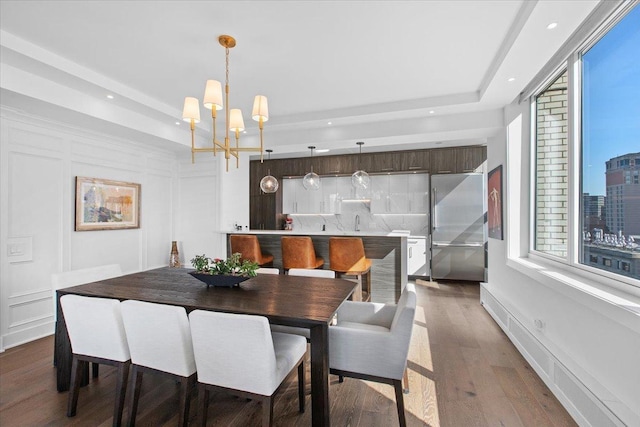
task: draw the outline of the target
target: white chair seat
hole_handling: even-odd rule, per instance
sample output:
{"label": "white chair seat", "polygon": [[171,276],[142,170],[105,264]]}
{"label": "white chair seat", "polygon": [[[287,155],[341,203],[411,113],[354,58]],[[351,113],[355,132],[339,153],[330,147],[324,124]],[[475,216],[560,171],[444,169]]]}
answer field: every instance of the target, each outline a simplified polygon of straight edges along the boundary
{"label": "white chair seat", "polygon": [[276,381],[279,385],[291,371],[292,367],[296,365],[300,358],[305,354],[307,346],[306,340],[299,336],[285,333],[272,332],[273,345],[276,358]]}
{"label": "white chair seat", "polygon": [[291,334],[298,335],[304,337],[308,340],[310,340],[310,330],[306,328],[301,328],[289,326],[281,325],[277,325],[271,324],[270,327],[272,332],[277,333]]}

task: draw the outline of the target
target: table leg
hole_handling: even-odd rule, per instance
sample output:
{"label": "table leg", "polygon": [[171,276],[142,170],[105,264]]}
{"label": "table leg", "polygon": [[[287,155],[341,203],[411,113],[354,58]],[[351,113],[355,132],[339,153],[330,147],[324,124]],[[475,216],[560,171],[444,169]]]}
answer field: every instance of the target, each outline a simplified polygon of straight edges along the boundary
{"label": "table leg", "polygon": [[329,395],[329,357],[328,334],[328,324],[323,324],[311,328],[310,332],[311,350],[311,377],[312,411],[312,424],[314,427],[321,426],[330,426]]}

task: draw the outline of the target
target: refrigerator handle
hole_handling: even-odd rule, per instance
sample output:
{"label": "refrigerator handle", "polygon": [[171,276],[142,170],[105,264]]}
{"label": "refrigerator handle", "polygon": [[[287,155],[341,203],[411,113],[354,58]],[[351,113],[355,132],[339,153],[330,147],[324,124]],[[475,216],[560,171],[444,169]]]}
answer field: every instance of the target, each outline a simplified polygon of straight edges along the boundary
{"label": "refrigerator handle", "polygon": [[437,188],[433,188],[432,191],[432,230],[435,231],[437,226],[436,204],[437,194]]}

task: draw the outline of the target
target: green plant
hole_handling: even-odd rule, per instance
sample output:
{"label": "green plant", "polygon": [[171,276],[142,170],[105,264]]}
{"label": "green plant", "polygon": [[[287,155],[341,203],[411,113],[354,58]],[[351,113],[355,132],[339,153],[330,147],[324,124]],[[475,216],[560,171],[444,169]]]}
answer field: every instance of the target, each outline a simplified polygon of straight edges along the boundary
{"label": "green plant", "polygon": [[191,263],[198,273],[217,275],[232,275],[248,277],[255,277],[257,274],[258,264],[249,260],[241,260],[241,253],[235,253],[225,260],[218,258],[213,259],[209,258],[204,255],[196,255],[191,261]]}

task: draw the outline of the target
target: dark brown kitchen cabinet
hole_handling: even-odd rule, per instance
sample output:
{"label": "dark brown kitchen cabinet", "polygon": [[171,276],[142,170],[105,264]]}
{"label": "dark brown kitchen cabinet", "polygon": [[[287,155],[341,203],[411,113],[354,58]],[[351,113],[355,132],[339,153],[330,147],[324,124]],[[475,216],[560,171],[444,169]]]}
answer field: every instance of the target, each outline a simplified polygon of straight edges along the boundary
{"label": "dark brown kitchen cabinet", "polygon": [[485,172],[486,151],[486,147],[478,146],[471,146],[469,147],[464,147],[446,148],[430,150],[431,164],[431,168],[430,172],[434,174],[459,173],[478,172]]}
{"label": "dark brown kitchen cabinet", "polygon": [[456,148],[456,160],[458,167],[458,172],[464,173],[467,172],[486,172],[486,147],[478,146],[474,146],[472,147],[462,147]]}
{"label": "dark brown kitchen cabinet", "polygon": [[403,157],[401,152],[383,152],[381,153],[374,153],[371,160],[371,168],[366,172],[375,173],[388,173],[397,172],[401,171],[402,161],[402,157]]}
{"label": "dark brown kitchen cabinet", "polygon": [[400,171],[429,171],[431,166],[430,161],[430,150],[417,150],[413,151],[407,151],[399,152],[400,156]]}
{"label": "dark brown kitchen cabinet", "polygon": [[250,228],[256,230],[264,229],[267,230],[271,230],[276,229],[276,194],[264,194],[250,196]]}
{"label": "dark brown kitchen cabinet", "polygon": [[435,149],[431,150],[430,158],[431,164],[430,172],[433,174],[457,173],[456,156],[456,149],[444,148],[442,149]]}
{"label": "dark brown kitchen cabinet", "polygon": [[331,156],[324,156],[314,157],[314,171],[320,175],[337,175],[350,174],[355,172],[354,155],[333,155]]}

